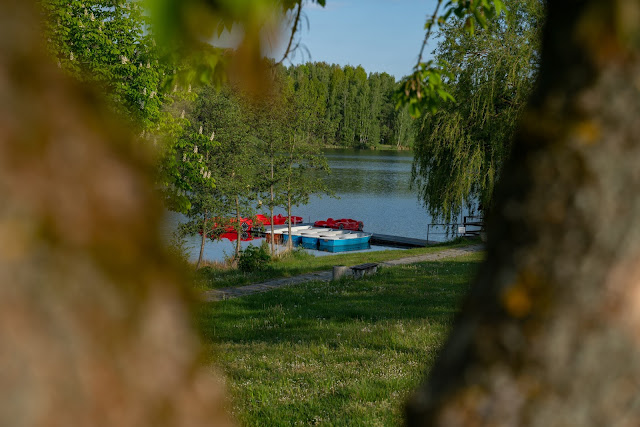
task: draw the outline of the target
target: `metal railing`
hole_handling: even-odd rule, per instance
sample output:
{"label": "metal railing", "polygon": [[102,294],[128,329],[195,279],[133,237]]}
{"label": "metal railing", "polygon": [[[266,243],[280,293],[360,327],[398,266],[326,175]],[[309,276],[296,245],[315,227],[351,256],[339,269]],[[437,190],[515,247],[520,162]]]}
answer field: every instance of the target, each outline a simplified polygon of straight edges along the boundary
{"label": "metal railing", "polygon": [[[458,223],[432,223],[427,225],[427,242],[429,239],[430,235],[444,235],[453,237],[464,236],[478,236],[482,230],[484,232],[484,221],[482,217],[476,216],[464,216],[462,224]],[[431,230],[432,228],[440,227],[444,228],[445,231],[435,232]]]}
{"label": "metal railing", "polygon": [[[430,242],[429,235],[437,235],[454,236],[456,237],[460,235],[461,224],[456,223],[452,224],[442,223],[432,223],[427,225],[427,242]],[[445,231],[436,232],[432,231],[432,229],[437,227],[444,227]]]}

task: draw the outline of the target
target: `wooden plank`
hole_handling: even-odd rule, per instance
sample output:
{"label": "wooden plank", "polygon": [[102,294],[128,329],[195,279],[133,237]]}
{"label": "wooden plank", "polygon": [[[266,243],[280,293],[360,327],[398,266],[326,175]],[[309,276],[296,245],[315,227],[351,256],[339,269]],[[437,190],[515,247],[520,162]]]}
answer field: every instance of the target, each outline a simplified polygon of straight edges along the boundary
{"label": "wooden plank", "polygon": [[365,270],[373,268],[378,266],[378,263],[367,263],[363,264],[357,265],[350,267],[353,270]]}
{"label": "wooden plank", "polygon": [[374,233],[371,238],[370,242],[371,244],[387,246],[406,247],[406,248],[415,247],[424,247],[433,244],[437,243],[437,242],[420,239],[398,236],[386,235],[382,234]]}

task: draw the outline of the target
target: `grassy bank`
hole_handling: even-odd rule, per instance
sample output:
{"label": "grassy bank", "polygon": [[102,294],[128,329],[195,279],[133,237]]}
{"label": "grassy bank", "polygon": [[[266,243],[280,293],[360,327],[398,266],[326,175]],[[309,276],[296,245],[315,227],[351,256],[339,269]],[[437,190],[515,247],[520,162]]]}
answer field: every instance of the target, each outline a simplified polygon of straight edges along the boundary
{"label": "grassy bank", "polygon": [[356,281],[349,279],[325,284],[315,282],[242,298],[205,304],[199,314],[199,322],[208,346],[210,362],[226,373],[233,412],[239,423],[246,425],[399,425],[402,421],[402,408],[407,396],[423,378],[445,338],[461,298],[468,291],[468,279],[476,269],[483,254],[473,254],[455,259],[382,269],[377,275]]}
{"label": "grassy bank", "polygon": [[246,272],[222,266],[209,266],[199,269],[196,273],[196,287],[201,290],[240,286],[276,278],[294,276],[311,272],[330,269],[335,265],[355,265],[367,262],[379,262],[436,252],[445,249],[465,246],[477,241],[465,239],[458,239],[451,243],[421,248],[405,250],[393,250],[357,253],[343,253],[318,257],[313,256],[301,250],[295,251],[285,258],[274,260],[266,265],[264,271]]}

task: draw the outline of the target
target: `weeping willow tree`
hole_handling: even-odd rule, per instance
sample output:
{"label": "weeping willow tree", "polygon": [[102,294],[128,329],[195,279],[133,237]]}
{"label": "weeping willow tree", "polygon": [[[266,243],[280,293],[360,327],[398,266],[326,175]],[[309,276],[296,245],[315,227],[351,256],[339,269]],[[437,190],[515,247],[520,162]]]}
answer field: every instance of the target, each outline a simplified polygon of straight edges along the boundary
{"label": "weeping willow tree", "polygon": [[485,29],[480,28],[472,34],[460,22],[452,21],[440,28],[440,41],[435,52],[436,60],[448,63],[450,92],[456,102],[447,103],[438,111],[423,117],[416,143],[412,171],[412,186],[418,189],[419,196],[432,217],[448,222],[459,215],[463,205],[480,205],[485,209],[490,209],[495,183],[510,151],[510,141],[518,120],[535,81],[539,64],[539,43],[544,0],[505,1],[509,13],[495,20]]}

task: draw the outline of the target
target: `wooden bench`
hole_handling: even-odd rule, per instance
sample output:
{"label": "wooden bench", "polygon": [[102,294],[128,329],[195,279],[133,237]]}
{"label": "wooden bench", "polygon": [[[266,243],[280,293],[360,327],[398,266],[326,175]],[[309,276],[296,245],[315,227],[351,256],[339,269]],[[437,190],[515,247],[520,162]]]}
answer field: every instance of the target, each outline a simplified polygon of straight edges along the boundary
{"label": "wooden bench", "polygon": [[354,278],[360,278],[366,275],[373,274],[377,272],[378,263],[367,263],[349,267],[352,271]]}

